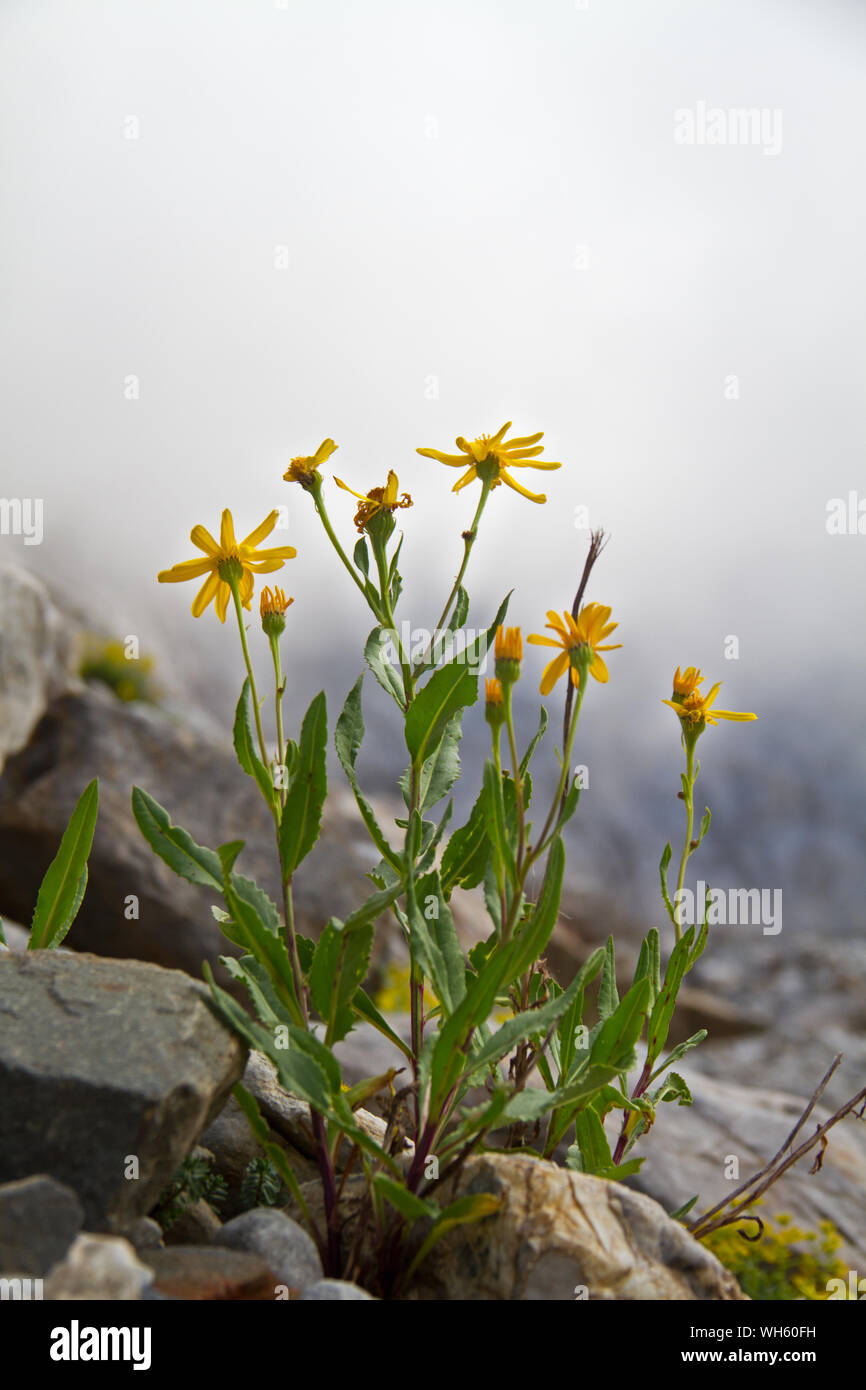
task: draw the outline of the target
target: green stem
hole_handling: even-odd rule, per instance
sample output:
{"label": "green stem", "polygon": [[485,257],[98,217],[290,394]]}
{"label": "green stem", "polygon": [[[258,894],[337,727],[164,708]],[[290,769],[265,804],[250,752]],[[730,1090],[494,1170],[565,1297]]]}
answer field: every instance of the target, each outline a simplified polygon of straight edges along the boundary
{"label": "green stem", "polygon": [[340,544],[329,518],[322,494],[321,483],[311,491],[315,507],[327,535],[334,549],[356,586],[360,591],[377,620],[381,622],[382,615],[373,608],[365,584]]}
{"label": "green stem", "polygon": [[513,686],[511,682],[506,682],[503,687],[505,717],[512,765],[518,815],[518,838],[517,869],[519,875],[525,851],[525,811],[523,797],[523,791],[519,760],[517,751],[512,709],[512,694]]}
{"label": "green stem", "polygon": [[684,736],[686,751],[686,786],[683,793],[686,809],[686,831],[684,845],[679,868],[676,893],[674,899],[675,908],[674,917],[675,936],[676,942],[680,940],[682,933],[680,919],[680,895],[683,887],[687,863],[692,851],[694,816],[694,801],[693,792],[695,779],[694,762],[696,739]]}
{"label": "green stem", "polygon": [[[279,647],[279,638],[274,634],[270,634],[269,640],[274,668],[275,678],[275,710],[278,752],[277,759],[280,766],[285,767],[285,750],[286,746],[283,727],[282,702],[285,685],[282,674]],[[282,786],[280,792],[281,805],[285,807],[287,791],[286,787]]]}
{"label": "green stem", "polygon": [[479,501],[473,521],[469,530],[464,533],[464,553],[460,568],[439,619],[435,626],[431,641],[415,668],[414,675],[418,675],[428,659],[437,632],[442,630],[446,623],[465,574],[476,537],[481,517],[491,490],[491,481],[483,480]]}
{"label": "green stem", "polygon": [[249,651],[238,584],[236,581],[230,583],[238,625],[245,664],[250,685],[250,692],[260,751],[262,762],[265,767],[269,766],[261,719],[260,707],[255,679]]}

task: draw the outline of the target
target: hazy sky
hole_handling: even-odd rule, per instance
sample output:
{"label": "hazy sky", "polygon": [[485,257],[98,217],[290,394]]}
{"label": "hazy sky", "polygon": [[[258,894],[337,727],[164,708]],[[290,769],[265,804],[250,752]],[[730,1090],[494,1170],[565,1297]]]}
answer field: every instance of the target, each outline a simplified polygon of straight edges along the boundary
{"label": "hazy sky", "polygon": [[[366,490],[394,467],[416,506],[399,517],[407,532],[405,618],[428,626],[454,573],[475,497],[449,492],[456,475],[413,452],[514,423],[518,433],[545,429],[547,452],[566,466],[543,478],[550,502],[540,508],[499,487],[477,550],[478,621],[516,583],[511,619],[537,631],[547,607],[569,607],[587,536],[574,526],[577,506],[613,534],[589,596],[613,604],[625,647],[611,659],[610,716],[668,729],[660,698],[678,661],[704,664],[734,707],[849,699],[861,670],[865,536],[826,534],[827,499],[865,493],[863,297],[866,10],[856,2],[587,0],[353,3],[252,0],[5,0],[0,11],[0,157],[2,161],[3,495],[44,498],[44,544],[1,537],[2,554],[20,558],[161,655],[168,681],[209,680],[223,648],[216,618],[190,619],[191,588],[157,587],[156,570],[193,554],[187,532],[230,505],[243,532],[284,502],[299,555],[287,570],[298,700],[317,688],[323,663],[370,626],[345,576],[332,565],[303,494],[280,480],[289,459],[334,436],[336,472]],[[726,143],[679,143],[683,120],[693,119],[697,142],[716,108]],[[764,113],[755,139],[739,144],[729,113],[745,107]],[[351,542],[352,500],[332,489],[332,513]],[[740,638],[740,661],[723,659],[730,634]],[[138,377],[139,399],[125,398],[128,377]]]}

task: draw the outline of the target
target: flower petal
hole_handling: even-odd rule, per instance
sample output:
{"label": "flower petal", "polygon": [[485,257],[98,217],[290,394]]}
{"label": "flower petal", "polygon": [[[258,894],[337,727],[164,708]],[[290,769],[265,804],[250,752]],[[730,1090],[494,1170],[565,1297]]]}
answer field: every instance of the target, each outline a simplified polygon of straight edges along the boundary
{"label": "flower petal", "polygon": [[216,611],[220,621],[224,623],[229,602],[231,598],[231,591],[230,586],[221,581],[216,597]]}
{"label": "flower petal", "polygon": [[236,549],[236,543],[232,515],[229,509],[225,509],[222,514],[221,522],[220,545],[220,549],[224,551]]}
{"label": "flower petal", "polygon": [[334,478],[335,483],[343,490],[348,492],[355,497],[362,501],[367,500],[367,495],[359,492],[349,486],[335,475]]}
{"label": "flower petal", "polygon": [[261,541],[267,537],[274,528],[279,517],[278,509],[274,509],[259,526],[240,542],[240,549],[257,547]]}
{"label": "flower petal", "polygon": [[218,573],[213,570],[205,583],[199,590],[194,599],[191,608],[193,617],[200,617],[213,599],[220,584]]}
{"label": "flower petal", "polygon": [[545,668],[540,686],[540,693],[544,695],[549,694],[556,682],[569,666],[569,655],[564,652],[558,656]]}
{"label": "flower petal", "polygon": [[199,577],[214,567],[212,559],[194,559],[176,564],[171,569],[159,572],[157,577],[159,582],[182,582]]}
{"label": "flower petal", "polygon": [[452,467],[465,467],[466,463],[466,458],[465,454],[457,455],[451,455],[445,454],[437,450],[426,448],[417,448],[416,451],[419,455],[430,458]]}
{"label": "flower petal", "polygon": [[202,525],[196,525],[192,530],[190,534],[190,538],[193,544],[211,556],[217,556],[219,549],[218,544],[206,528]]}
{"label": "flower petal", "polygon": [[545,495],[541,494],[537,495],[529,491],[509,476],[505,469],[500,469],[500,477],[503,482],[521,495],[536,503],[545,503],[547,499]]}
{"label": "flower petal", "polygon": [[526,639],[528,643],[535,645],[553,647],[562,647],[562,642],[558,642],[554,639],[538,634],[530,634]]}

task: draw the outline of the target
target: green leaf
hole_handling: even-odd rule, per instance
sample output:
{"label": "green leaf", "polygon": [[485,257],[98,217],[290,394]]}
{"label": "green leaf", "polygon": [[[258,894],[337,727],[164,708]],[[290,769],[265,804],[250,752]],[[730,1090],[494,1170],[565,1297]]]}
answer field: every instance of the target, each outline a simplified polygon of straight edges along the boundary
{"label": "green leaf", "polygon": [[303,1213],[308,1225],[322,1247],[322,1242],[294,1172],[283,1148],[271,1140],[271,1131],[262,1116],[256,1099],[239,1081],[232,1089],[232,1094],[244,1113],[253,1135],[276,1170],[286,1187],[291,1193]]}
{"label": "green leaf", "polygon": [[681,1075],[675,1072],[670,1072],[661,1085],[653,1094],[651,1098],[654,1105],[663,1102],[672,1103],[675,1099],[680,1106],[692,1106],[693,1100],[689,1087]]}
{"label": "green leaf", "polygon": [[673,1065],[678,1061],[690,1050],[701,1043],[708,1035],[706,1029],[701,1029],[686,1040],[676,1046],[658,1068],[650,1075],[650,1083],[660,1075],[669,1067]]}
{"label": "green leaf", "polygon": [[409,1046],[393,1029],[363,989],[358,989],[352,1001],[353,1008],[357,1015],[370,1024],[400,1050],[407,1059],[412,1060],[412,1052]]}
{"label": "green leaf", "polygon": [[438,1204],[431,1199],[424,1199],[412,1193],[403,1185],[383,1173],[376,1173],[373,1178],[374,1187],[408,1222],[413,1223],[419,1220],[434,1220],[440,1211]]}
{"label": "green leaf", "polygon": [[358,570],[367,578],[369,571],[369,554],[365,537],[361,536],[354,547],[353,558],[355,564]]}
{"label": "green leaf", "polygon": [[356,760],[365,732],[361,703],[361,694],[364,677],[362,673],[348,694],[335,729],[335,745],[339,761],[350,784],[363,820],[372,840],[383,857],[400,878],[403,872],[402,862],[379,826],[370,804],[362,794],[355,769]]}
{"label": "green leaf", "polygon": [[453,1013],[466,994],[466,963],[454,926],[453,919],[442,891],[438,873],[433,872],[413,883],[408,904],[413,954],[432,985],[447,1017]]}
{"label": "green leaf", "polygon": [[667,871],[672,855],[671,843],[668,841],[662,854],[659,865],[660,886],[664,903],[671,921],[674,925],[678,925],[675,909],[670,897],[667,882]]}
{"label": "green leaf", "polygon": [[438,1240],[459,1225],[476,1222],[496,1213],[505,1204],[506,1196],[487,1193],[479,1193],[460,1198],[445,1208],[435,1220],[431,1229],[409,1266],[406,1277],[408,1281]]}
{"label": "green leaf", "polygon": [[442,666],[434,673],[412,702],[406,714],[405,731],[406,743],[414,764],[419,767],[436,749],[454,715],[477,700],[478,682],[477,670],[461,659]]}
{"label": "green leaf", "polygon": [[532,739],[520,764],[520,776],[524,777],[527,771],[535,750],[545,733],[549,722],[549,717],[545,706],[541,706],[539,724],[538,728]]}
{"label": "green leaf", "polygon": [[604,1023],[594,1040],[589,1059],[590,1066],[601,1065],[612,1066],[618,1074],[633,1065],[635,1045],[643,1030],[644,1021],[647,1013],[650,990],[649,980],[643,979],[633,984],[615,1011]]}
{"label": "green leaf", "polygon": [[377,680],[382,687],[395,701],[401,710],[405,710],[405,698],[402,680],[400,675],[385,655],[385,649],[390,639],[390,630],[381,626],[376,628],[370,633],[365,646],[364,657]]}
{"label": "green leaf", "polygon": [[469,609],[469,600],[467,592],[462,586],[458,586],[453,610],[447,624],[447,629],[452,632],[456,631],[466,623]]}
{"label": "green leaf", "polygon": [[557,837],[550,848],[541,893],[529,920],[515,935],[513,944],[516,954],[515,962],[509,964],[507,984],[519,977],[543,955],[556,924],[559,908],[565,864],[565,851],[561,838]]}
{"label": "green leaf", "polygon": [[261,760],[256,751],[250,715],[250,681],[246,677],[236,709],[233,731],[234,746],[239,763],[243,771],[254,778],[269,806],[273,805],[275,792],[273,778]]}
{"label": "green leaf", "polygon": [[650,994],[649,998],[650,1006],[654,1005],[661,987],[660,978],[660,945],[659,934],[657,928],[651,928],[641,945],[638,961],[635,971],[634,982],[646,977],[650,983]]}
{"label": "green leaf", "polygon": [[582,1160],[582,1171],[589,1174],[596,1174],[608,1170],[612,1165],[612,1155],[601,1120],[592,1106],[588,1106],[575,1117],[575,1136]]}
{"label": "green leaf", "polygon": [[495,858],[494,863],[498,863],[507,875],[509,883],[516,883],[516,867],[513,847],[506,819],[502,779],[492,760],[488,759],[485,763],[483,777],[483,811]]}
{"label": "green leaf", "polygon": [[60,945],[80,908],[87,882],[87,861],[91,848],[98,810],[98,781],[94,778],[87,786],[76,804],[62,837],[58,851],[42,879],[33,916],[27,949],[50,949]]}
{"label": "green leaf", "polygon": [[234,935],[225,931],[225,924],[221,924],[223,930],[230,939],[242,945],[267,971],[270,979],[282,1003],[296,1024],[302,1024],[303,1020],[292,966],[283,936],[272,932],[260,915],[255,898],[251,900],[239,892],[231,874],[232,854],[227,852],[230,847],[223,847],[221,854],[224,861],[223,880],[223,891],[231,919]]}
{"label": "green leaf", "polygon": [[444,850],[441,865],[441,877],[444,894],[449,898],[455,886],[460,886],[467,890],[476,887],[482,882],[491,852],[491,846],[487,831],[487,823],[485,811],[485,795],[483,790],[472,809],[469,819],[464,825],[453,832]]}
{"label": "green leaf", "polygon": [[582,983],[578,976],[561,995],[555,996],[539,1007],[524,1011],[508,1020],[500,1026],[472,1057],[469,1065],[463,1074],[465,1078],[484,1068],[492,1065],[512,1050],[517,1043],[531,1036],[545,1035],[558,1020],[569,1006]]}
{"label": "green leaf", "polygon": [[319,938],[309,975],[309,984],[312,1002],[326,1025],[325,1043],[329,1046],[342,1040],[352,1028],[354,1021],[352,1000],[367,971],[374,934],[373,921],[351,927],[332,917]]}
{"label": "green leaf", "polygon": [[602,1020],[606,1020],[615,1012],[620,1002],[616,984],[616,975],[614,942],[612,935],[607,938],[605,950],[605,960],[598,1000],[599,1015]]}
{"label": "green leaf", "polygon": [[[462,733],[462,709],[447,724],[441,740],[436,749],[424,762],[418,780],[418,808],[422,813],[437,803],[444,797],[459,778],[460,768],[459,746]],[[411,790],[411,767],[400,777],[400,784],[407,807],[412,807]]]}
{"label": "green leaf", "polygon": [[693,1195],[693,1197],[669,1214],[669,1219],[682,1221],[688,1215],[699,1199],[699,1194]]}
{"label": "green leaf", "polygon": [[167,811],[142,789],[136,786],[132,792],[132,808],[134,817],[142,833],[152,848],[176,874],[194,884],[217,889],[221,894],[223,886],[221,862],[217,853],[199,845],[181,827],[173,826]]}
{"label": "green leaf", "polygon": [[316,843],[320,832],[322,808],[327,794],[326,746],[327,732],[327,716],[325,695],[321,691],[311,702],[303,721],[299,745],[298,765],[287,794],[280,825],[279,834],[283,881],[289,881],[297,868]]}
{"label": "green leaf", "polygon": [[648,1028],[648,1061],[651,1068],[664,1047],[675,1008],[678,991],[683,978],[689,967],[689,959],[695,932],[694,927],[690,927],[676,944],[668,961],[663,984],[651,1012]]}

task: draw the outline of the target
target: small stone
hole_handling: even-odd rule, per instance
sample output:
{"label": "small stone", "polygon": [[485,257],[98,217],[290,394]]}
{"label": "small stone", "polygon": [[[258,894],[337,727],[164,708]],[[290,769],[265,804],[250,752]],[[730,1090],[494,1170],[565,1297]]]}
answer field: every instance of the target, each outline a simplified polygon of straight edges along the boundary
{"label": "small stone", "polygon": [[161,1227],[152,1217],[141,1217],[119,1233],[130,1242],[138,1254],[143,1256],[147,1252],[163,1247],[163,1233]]}
{"label": "small stone", "polygon": [[216,1238],[216,1244],[238,1251],[253,1252],[265,1261],[276,1277],[276,1282],[290,1288],[302,1289],[320,1280],[323,1274],[320,1257],[314,1242],[304,1229],[281,1211],[271,1208],[256,1208],[233,1219],[224,1225]]}
{"label": "small stone", "polygon": [[164,1246],[201,1245],[212,1244],[223,1225],[219,1217],[205,1200],[200,1199],[187,1205],[178,1219],[167,1228],[164,1235]]}
{"label": "small stone", "polygon": [[0,1185],[0,1272],[12,1271],[42,1277],[64,1257],[81,1229],[84,1218],[82,1206],[75,1192],[50,1176],[38,1175]]}
{"label": "small stone", "polygon": [[151,1270],[140,1262],[131,1244],[124,1238],[84,1233],[76,1238],[64,1260],[52,1271],[44,1286],[44,1299],[56,1301],[140,1301],[151,1282]]}
{"label": "small stone", "polygon": [[279,1281],[263,1259],[253,1253],[212,1246],[179,1246],[152,1252],[147,1258],[153,1273],[154,1290],[165,1297],[194,1301],[261,1301],[274,1299]]}
{"label": "small stone", "polygon": [[352,1282],[336,1279],[321,1279],[303,1289],[300,1296],[300,1301],[377,1301],[368,1292]]}

